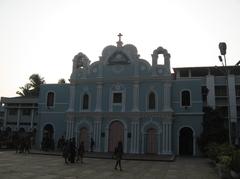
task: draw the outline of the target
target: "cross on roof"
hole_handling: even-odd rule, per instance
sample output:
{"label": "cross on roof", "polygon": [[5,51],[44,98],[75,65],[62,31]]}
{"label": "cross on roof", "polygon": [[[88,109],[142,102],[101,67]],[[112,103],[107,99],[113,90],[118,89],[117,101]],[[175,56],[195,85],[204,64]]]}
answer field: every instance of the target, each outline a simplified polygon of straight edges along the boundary
{"label": "cross on roof", "polygon": [[117,43],[117,47],[122,47],[123,42],[121,41],[121,37],[124,36],[120,33],[118,34],[119,40]]}
{"label": "cross on roof", "polygon": [[119,39],[120,42],[121,40],[122,35],[123,36],[120,32],[118,35]]}

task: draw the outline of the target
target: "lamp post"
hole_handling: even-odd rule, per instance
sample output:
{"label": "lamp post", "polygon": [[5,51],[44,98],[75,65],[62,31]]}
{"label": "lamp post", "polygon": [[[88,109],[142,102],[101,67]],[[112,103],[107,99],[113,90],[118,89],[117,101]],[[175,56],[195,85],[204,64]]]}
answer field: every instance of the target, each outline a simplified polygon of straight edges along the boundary
{"label": "lamp post", "polygon": [[[232,119],[230,107],[230,96],[229,85],[228,87],[229,83],[228,79],[230,72],[228,68],[227,69],[226,54],[227,46],[225,42],[220,42],[219,44],[219,48],[221,55],[218,56],[220,62],[222,63],[224,76],[226,77],[226,81],[227,95],[228,114],[228,132],[229,144],[232,145],[232,139],[231,135],[232,121],[231,121]],[[236,131],[234,131],[236,134],[236,139],[237,139],[237,126],[234,127],[236,127]],[[238,66],[240,63],[240,61],[238,61],[235,66]],[[238,143],[237,140],[236,141],[236,145]],[[223,59],[222,57],[223,55]]]}

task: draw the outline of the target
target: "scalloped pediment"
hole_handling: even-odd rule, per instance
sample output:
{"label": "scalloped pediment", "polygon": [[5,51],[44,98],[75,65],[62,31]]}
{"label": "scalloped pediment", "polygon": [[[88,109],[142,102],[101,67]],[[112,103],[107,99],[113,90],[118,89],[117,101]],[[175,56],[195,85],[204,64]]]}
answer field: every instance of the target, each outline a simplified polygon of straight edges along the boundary
{"label": "scalloped pediment", "polygon": [[130,60],[125,53],[124,53],[120,51],[117,51],[115,52],[109,57],[108,62],[109,65],[122,64],[130,64]]}

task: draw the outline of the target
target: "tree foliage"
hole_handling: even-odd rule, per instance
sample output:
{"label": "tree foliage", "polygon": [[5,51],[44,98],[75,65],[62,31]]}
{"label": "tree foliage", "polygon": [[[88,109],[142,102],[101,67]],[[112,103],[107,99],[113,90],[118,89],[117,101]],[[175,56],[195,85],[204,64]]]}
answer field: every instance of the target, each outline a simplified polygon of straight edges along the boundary
{"label": "tree foliage", "polygon": [[22,87],[18,87],[20,88],[20,91],[18,91],[15,93],[21,96],[30,97],[35,97],[39,95],[40,87],[40,85],[45,83],[45,82],[44,78],[40,77],[40,75],[38,74],[32,74],[29,78],[29,80],[30,82],[26,84]]}
{"label": "tree foliage", "polygon": [[200,145],[200,149],[204,152],[205,149],[208,144],[213,143],[220,144],[227,143],[228,141],[228,130],[225,125],[225,119],[221,113],[221,111],[217,109],[213,109],[210,107],[206,107],[204,110],[203,122],[202,123],[203,130],[198,141],[199,145]]}
{"label": "tree foliage", "polygon": [[66,82],[64,78],[62,78],[58,80],[58,84],[65,84]]}

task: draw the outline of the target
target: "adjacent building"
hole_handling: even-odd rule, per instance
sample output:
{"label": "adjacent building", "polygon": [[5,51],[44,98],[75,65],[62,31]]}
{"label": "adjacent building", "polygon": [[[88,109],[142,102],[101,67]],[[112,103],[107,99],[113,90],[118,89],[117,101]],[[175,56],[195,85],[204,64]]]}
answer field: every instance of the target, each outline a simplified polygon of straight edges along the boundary
{"label": "adjacent building", "polygon": [[20,97],[14,97],[10,98],[2,97],[1,100],[1,104],[3,113],[1,118],[2,120],[3,125],[3,129],[9,131],[21,131],[30,132],[34,130],[36,130],[37,126],[38,118],[38,98]]}
{"label": "adjacent building", "polygon": [[215,67],[195,67],[173,68],[177,80],[184,80],[199,79],[201,84],[203,108],[209,106],[215,109],[220,109],[221,113],[226,119],[226,121],[231,121],[231,129],[232,143],[239,145],[240,113],[240,66],[235,66],[219,67],[213,66]]}

